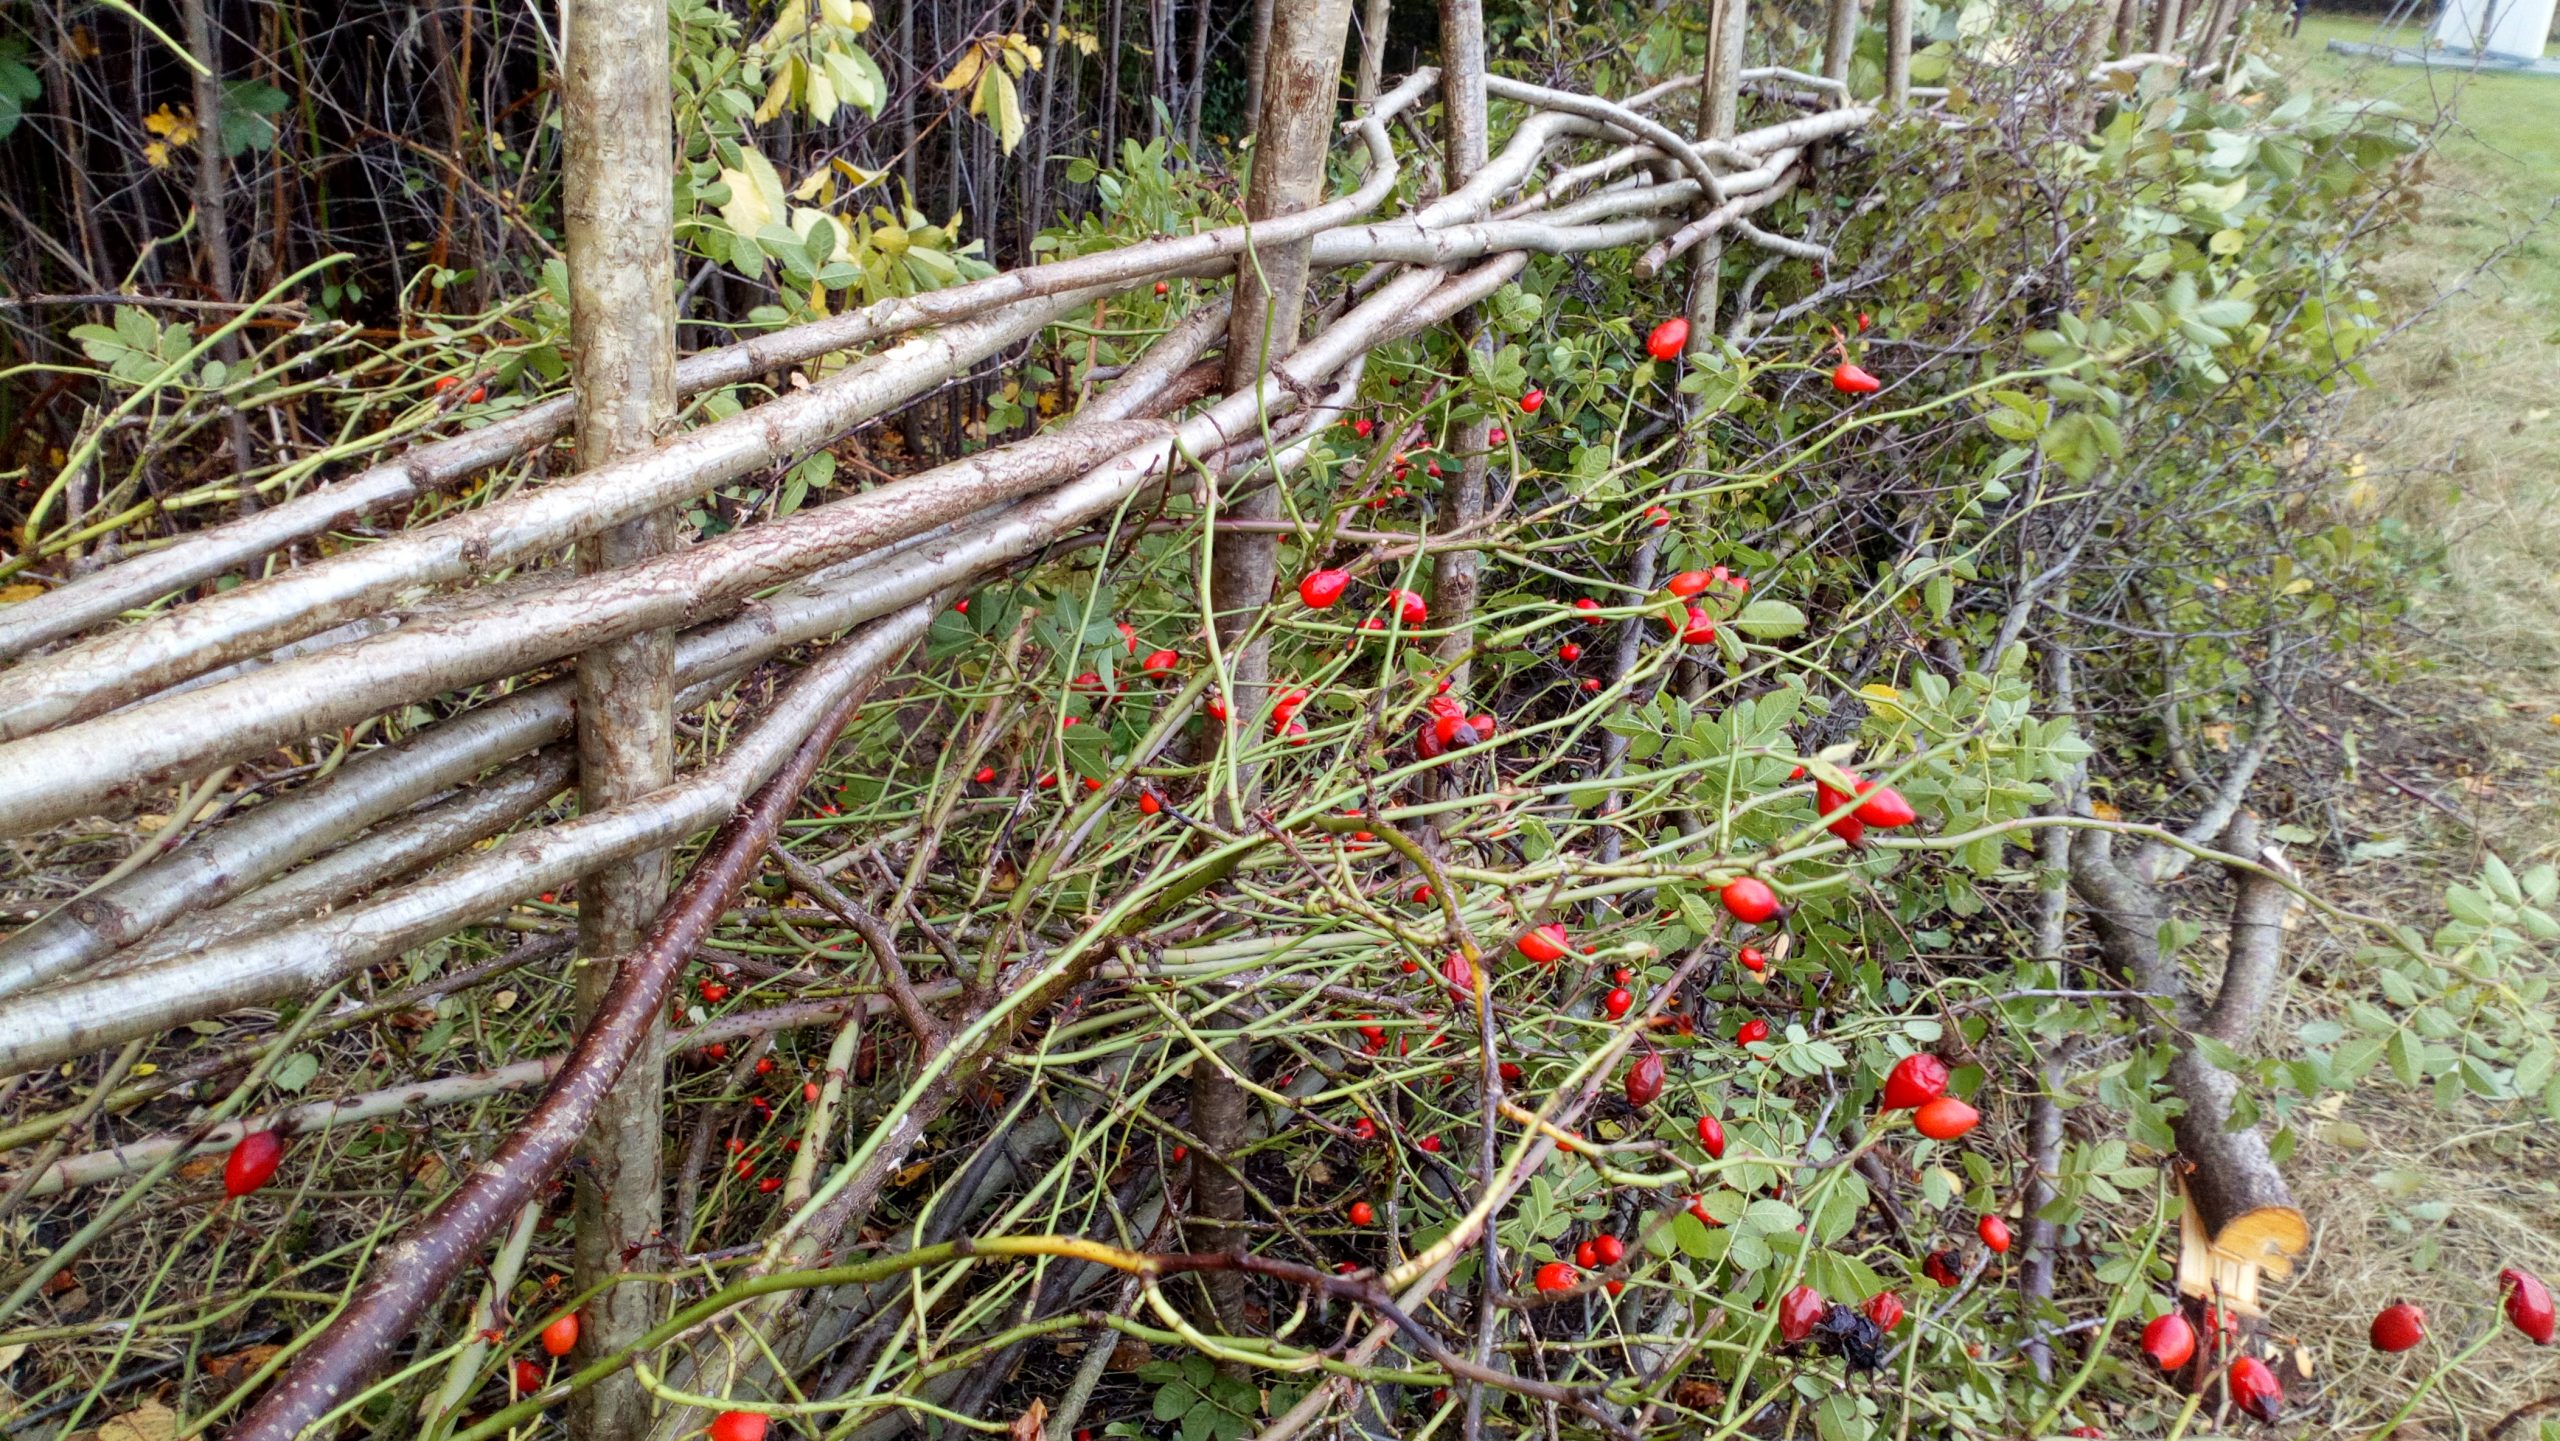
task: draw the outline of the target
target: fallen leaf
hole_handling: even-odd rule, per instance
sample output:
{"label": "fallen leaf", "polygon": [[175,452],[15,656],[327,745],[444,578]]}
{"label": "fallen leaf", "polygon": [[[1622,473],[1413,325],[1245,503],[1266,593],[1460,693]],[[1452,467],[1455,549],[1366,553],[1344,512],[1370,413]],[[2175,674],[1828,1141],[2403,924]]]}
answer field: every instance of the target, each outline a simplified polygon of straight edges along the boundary
{"label": "fallen leaf", "polygon": [[282,1346],[273,1344],[252,1346],[209,1358],[203,1363],[206,1376],[216,1381],[227,1382],[236,1376],[255,1371],[281,1352]]}
{"label": "fallen leaf", "polygon": [[1692,1410],[1704,1411],[1721,1407],[1725,1400],[1725,1391],[1719,1386],[1710,1382],[1683,1380],[1674,1387],[1673,1396],[1675,1403]]}
{"label": "fallen leaf", "polygon": [[156,1402],[147,1402],[132,1410],[109,1420],[98,1430],[98,1441],[173,1441],[177,1435],[179,1418],[171,1409]]}
{"label": "fallen leaf", "polygon": [[1047,1413],[1045,1402],[1035,1397],[1024,1412],[1011,1423],[1009,1433],[1013,1441],[1041,1441]]}

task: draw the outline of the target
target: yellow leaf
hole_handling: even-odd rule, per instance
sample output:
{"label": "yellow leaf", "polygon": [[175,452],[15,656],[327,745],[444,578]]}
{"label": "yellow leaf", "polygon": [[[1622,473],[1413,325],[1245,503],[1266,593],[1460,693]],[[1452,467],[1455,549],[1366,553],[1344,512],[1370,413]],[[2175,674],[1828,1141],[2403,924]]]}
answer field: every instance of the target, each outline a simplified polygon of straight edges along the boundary
{"label": "yellow leaf", "polygon": [[21,583],[0,588],[0,605],[13,604],[34,598],[45,593],[45,586],[29,583]]}
{"label": "yellow leaf", "polygon": [[171,147],[182,147],[193,142],[197,136],[197,129],[191,108],[184,108],[173,112],[170,106],[164,104],[142,121],[145,130],[163,138]]}
{"label": "yellow leaf", "polygon": [[773,80],[764,99],[753,114],[756,123],[765,123],[778,116],[787,105],[796,87],[795,83],[801,71],[801,63],[798,56],[788,56],[777,66]]}
{"label": "yellow leaf", "polygon": [[830,166],[850,184],[858,189],[877,183],[885,177],[888,172],[884,170],[867,170],[840,158],[830,160]]}
{"label": "yellow leaf", "polygon": [[972,42],[950,72],[936,83],[938,88],[954,92],[973,86],[987,66],[987,55],[979,43]]}
{"label": "yellow leaf", "polygon": [[1907,718],[1907,713],[1898,706],[1899,690],[1891,685],[1880,683],[1871,683],[1861,688],[1859,693],[1871,702],[1874,713],[1880,718],[1891,721]]}
{"label": "yellow leaf", "polygon": [[720,180],[730,191],[730,200],[719,208],[723,218],[735,233],[752,237],[768,225],[780,223],[788,203],[780,181],[770,162],[756,150],[748,149],[742,152],[742,170],[722,169]]}
{"label": "yellow leaf", "polygon": [[777,14],[774,24],[755,43],[755,49],[762,53],[771,53],[805,33],[808,28],[808,16],[805,0],[790,0]]}
{"label": "yellow leaf", "polygon": [[2091,814],[2098,819],[2111,822],[2121,820],[2121,810],[2103,799],[2092,798],[2088,803]]}
{"label": "yellow leaf", "polygon": [[143,154],[148,164],[155,168],[166,168],[169,163],[169,149],[164,143],[157,140],[145,143]]}

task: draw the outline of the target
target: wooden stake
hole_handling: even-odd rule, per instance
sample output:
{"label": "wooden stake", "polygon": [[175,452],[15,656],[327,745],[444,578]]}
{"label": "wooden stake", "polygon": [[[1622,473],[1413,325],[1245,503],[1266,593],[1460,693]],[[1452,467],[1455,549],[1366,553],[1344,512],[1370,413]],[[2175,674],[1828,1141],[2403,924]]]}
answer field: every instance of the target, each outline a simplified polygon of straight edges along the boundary
{"label": "wooden stake", "polygon": [[[581,0],[568,14],[563,80],[565,209],[579,465],[589,469],[652,448],[674,416],[673,128],[666,0]],[[655,1289],[604,1284],[631,1265],[653,1270],[660,1217],[663,1018],[638,1038],[631,1061],[601,1101],[582,1146],[588,1163],[576,1191],[575,1286],[604,1288],[588,1307],[580,1354],[589,1359],[613,1353],[641,1336],[655,1320]],[[671,633],[659,630],[611,642],[580,656],[577,672],[581,806],[610,807],[665,785],[673,776],[673,654]],[[579,882],[581,956],[574,993],[581,1028],[595,1018],[618,973],[613,959],[635,951],[668,890],[669,854],[660,850],[602,869]],[[582,1441],[617,1441],[646,1429],[651,1401],[633,1378],[620,1375],[574,1398],[570,1433]],[[662,512],[613,527],[578,547],[578,569],[592,575],[676,548],[675,514]]]}

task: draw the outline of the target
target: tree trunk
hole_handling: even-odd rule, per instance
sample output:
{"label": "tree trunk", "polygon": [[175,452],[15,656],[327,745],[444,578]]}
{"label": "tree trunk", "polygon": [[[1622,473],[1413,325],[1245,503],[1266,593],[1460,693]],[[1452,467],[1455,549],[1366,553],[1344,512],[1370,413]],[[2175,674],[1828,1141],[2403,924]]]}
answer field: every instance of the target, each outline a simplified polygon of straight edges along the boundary
{"label": "tree trunk", "polygon": [[[1750,0],[1721,0],[1713,13],[1700,98],[1700,132],[1705,139],[1727,139],[1735,132],[1744,36]],[[1724,244],[1721,230],[1703,240],[1694,253],[1687,308],[1691,329],[1689,345],[1694,350],[1711,344],[1720,297],[1720,273]]]}
{"label": "tree trunk", "polygon": [[[1823,74],[1828,78],[1845,82],[1849,77],[1860,13],[1860,0],[1831,0],[1828,37],[1824,54]],[[1843,94],[1834,103],[1845,106],[1849,99]]]}
{"label": "tree trunk", "polygon": [[[1041,215],[1048,207],[1048,167],[1040,158],[1056,151],[1051,125],[1060,73],[1069,68],[1070,47],[1060,44],[1042,73],[1040,99],[1035,122],[1027,135],[1031,146],[1020,162],[1021,185],[1014,266],[1036,264],[1035,244],[1041,227]],[[1057,36],[1064,17],[1064,0],[1050,0],[1047,34]]]}
{"label": "tree trunk", "polygon": [[[1440,0],[1447,188],[1455,192],[1488,160],[1489,148],[1485,78],[1486,58],[1482,0]],[[1464,695],[1469,677],[1465,658],[1473,646],[1472,616],[1479,583],[1480,553],[1456,548],[1434,558],[1432,606],[1448,631],[1435,648],[1443,663],[1452,663],[1451,692]],[[1440,529],[1445,533],[1462,531],[1482,521],[1486,500],[1492,422],[1481,416],[1464,424],[1454,437],[1462,463],[1441,507]],[[1478,370],[1490,363],[1492,349],[1477,309],[1471,308],[1457,316],[1456,324],[1469,369]],[[1383,33],[1372,41],[1382,46]]]}
{"label": "tree trunk", "polygon": [[2107,58],[2115,58],[2131,53],[2138,41],[2145,12],[2144,0],[2124,0],[2118,11]]}
{"label": "tree trunk", "polygon": [[1202,115],[1206,85],[1209,38],[1214,7],[1206,0],[1200,0],[1195,9],[1191,44],[1189,84],[1185,100],[1184,136],[1186,145],[1196,157],[1200,150]]}
{"label": "tree trunk", "polygon": [[1887,108],[1898,109],[1908,104],[1909,98],[1913,0],[1888,0],[1886,86]]}
{"label": "tree trunk", "polygon": [[2167,53],[2172,51],[2179,33],[2182,19],[2180,0],[2158,0],[2152,21],[2154,25],[2151,47],[2154,52]]}
{"label": "tree trunk", "polygon": [[[2023,1188],[2019,1290],[2035,1326],[2024,1351],[2040,1380],[2051,1380],[2053,1348],[2031,1312],[2051,1301],[2060,1241],[2059,1227],[2039,1214],[2056,1197],[2064,1142],[2063,1102],[2069,1078],[2071,1041],[2066,1037],[2044,1040],[2039,1056],[2037,1093],[2030,1110],[2030,1152]],[[2071,828],[2053,824],[2036,834],[2039,869],[2034,954],[2060,977],[2067,958]],[[2068,716],[2075,711],[2076,690],[2072,656],[2058,647],[2046,652],[2045,681],[2054,714]],[[2076,769],[2044,810],[2056,820],[2069,814],[2083,774]],[[1996,652],[1985,656],[1985,665],[1997,665]]]}
{"label": "tree trunk", "polygon": [[[221,138],[222,109],[226,100],[220,75],[220,53],[213,34],[208,0],[185,0],[184,13],[188,47],[202,68],[194,78],[194,102],[197,121],[195,203],[197,209],[199,250],[205,261],[206,278],[218,301],[236,300],[236,282],[228,219],[226,159]],[[245,477],[254,461],[246,418],[235,408],[227,412],[227,431],[237,472]],[[227,371],[236,370],[242,354],[237,334],[222,337],[216,344],[216,354]],[[242,486],[240,505],[243,510],[257,509],[257,492]]]}
{"label": "tree trunk", "polygon": [[1102,154],[1099,162],[1107,167],[1118,163],[1120,126],[1120,82],[1123,34],[1125,29],[1124,0],[1107,0],[1099,57],[1104,74],[1101,108]]}
{"label": "tree trunk", "polygon": [[[1247,214],[1257,222],[1294,214],[1313,206],[1321,191],[1350,12],[1350,0],[1317,0],[1276,10],[1247,199]],[[1232,392],[1251,389],[1263,372],[1295,349],[1302,317],[1313,242],[1298,241],[1252,248],[1240,265],[1227,346],[1227,388]],[[1277,535],[1237,534],[1222,538],[1213,555],[1212,602],[1218,633],[1237,682],[1228,704],[1241,725],[1258,725],[1268,649],[1261,641],[1237,648],[1270,598],[1275,576]],[[1228,519],[1276,520],[1281,513],[1279,489],[1267,485],[1224,510]]]}
{"label": "tree trunk", "polygon": [[[1391,18],[1391,0],[1366,0],[1361,19],[1361,49],[1354,94],[1355,106],[1367,106],[1375,101],[1383,84],[1384,54]],[[1272,0],[1258,0],[1257,25],[1267,27],[1269,10]],[[1263,38],[1257,35],[1257,45]]]}
{"label": "tree trunk", "polygon": [[[563,167],[578,461],[586,469],[649,450],[674,414],[673,134],[666,0],[580,0],[565,14]],[[607,1282],[628,1267],[654,1271],[663,1260],[651,1250],[660,1223],[663,1019],[653,1021],[591,1122],[576,1200],[575,1284],[580,1290]],[[577,670],[581,807],[596,811],[665,785],[673,773],[673,655],[671,634],[660,630],[613,641],[581,656]],[[580,952],[575,998],[581,1028],[594,1018],[616,976],[614,959],[634,952],[667,893],[669,854],[661,850],[601,869],[579,882]],[[572,1399],[571,1433],[588,1441],[617,1441],[644,1428],[651,1402],[633,1378],[619,1374]],[[654,1289],[608,1287],[587,1306],[581,1356],[597,1358],[626,1347],[653,1323]],[[614,570],[676,547],[675,513],[663,512],[617,525],[577,548],[581,573]]]}
{"label": "tree trunk", "polygon": [[[1321,196],[1352,0],[1314,0],[1274,9],[1246,203],[1251,220],[1266,221],[1309,209]],[[1232,681],[1226,704],[1248,743],[1260,735],[1268,660],[1268,637],[1245,639],[1269,602],[1276,576],[1277,533],[1229,533],[1214,542],[1210,576],[1213,622]],[[1311,262],[1312,241],[1293,241],[1250,249],[1240,262],[1227,344],[1227,389],[1245,391],[1297,346]],[[1195,1245],[1215,1251],[1244,1243],[1231,1224],[1243,1219],[1243,1186],[1225,1169],[1242,1143],[1246,1109],[1240,1088],[1205,1057],[1195,1063],[1190,1090],[1192,1120],[1203,1142],[1192,1171],[1193,1212],[1210,1224],[1197,1228]],[[1233,1271],[1209,1273],[1209,1292],[1220,1323],[1233,1329],[1240,1323],[1243,1275]],[[1221,508],[1227,518],[1276,521],[1283,512],[1276,482]],[[1254,775],[1239,774],[1236,791],[1249,807]],[[1222,805],[1222,824],[1241,829],[1245,819]],[[1249,1060],[1240,1050],[1229,1063]]]}

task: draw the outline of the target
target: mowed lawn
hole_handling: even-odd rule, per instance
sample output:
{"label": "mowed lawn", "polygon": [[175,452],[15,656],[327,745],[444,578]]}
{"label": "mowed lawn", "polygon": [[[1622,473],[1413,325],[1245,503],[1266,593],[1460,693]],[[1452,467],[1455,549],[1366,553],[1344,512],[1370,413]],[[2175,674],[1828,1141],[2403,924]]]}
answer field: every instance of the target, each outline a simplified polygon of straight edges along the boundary
{"label": "mowed lawn", "polygon": [[[2382,507],[2442,534],[2452,549],[2447,586],[2424,609],[2460,653],[2519,682],[2560,685],[2560,213],[2560,77],[2390,65],[2327,51],[2326,41],[2376,39],[2373,18],[2314,16],[2290,45],[2289,60],[2328,93],[2388,101],[2424,121],[2444,117],[2436,149],[2425,165],[2421,216],[2404,244],[2381,263],[2382,297],[2395,321],[2437,305],[2372,364],[2374,384],[2349,411]],[[2399,43],[2418,43],[2423,31],[2404,27]],[[2552,827],[2545,843],[2560,844],[2560,827]]]}

